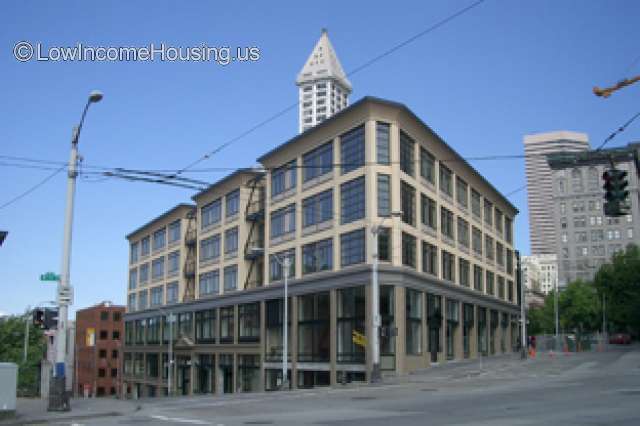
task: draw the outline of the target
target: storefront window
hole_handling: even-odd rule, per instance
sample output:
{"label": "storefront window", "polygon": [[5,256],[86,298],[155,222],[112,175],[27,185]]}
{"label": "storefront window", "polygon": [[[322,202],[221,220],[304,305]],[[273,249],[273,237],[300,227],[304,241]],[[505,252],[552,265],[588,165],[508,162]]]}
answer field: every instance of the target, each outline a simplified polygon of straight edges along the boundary
{"label": "storefront window", "polygon": [[427,317],[429,332],[429,338],[428,342],[431,362],[438,362],[438,353],[442,351],[441,333],[442,333],[442,297],[431,294],[427,294]]}
{"label": "storefront window", "polygon": [[259,355],[238,355],[238,377],[237,382],[238,389],[242,392],[247,392],[258,391],[260,386],[260,366]]}
{"label": "storefront window", "polygon": [[446,312],[446,316],[447,322],[446,321],[447,359],[451,360],[455,358],[455,334],[456,334],[459,322],[459,303],[454,300],[447,300]]}
{"label": "storefront window", "polygon": [[322,293],[300,296],[298,303],[298,362],[329,362],[330,334],[329,292]]}
{"label": "storefront window", "polygon": [[380,344],[381,370],[395,370],[395,347],[396,343],[395,310],[395,298],[394,296],[395,286],[380,286],[380,299],[379,304],[382,330],[381,331]]}
{"label": "storefront window", "polygon": [[473,305],[467,304],[463,304],[463,350],[465,359],[470,357],[470,337],[471,331],[474,325],[474,309]]}
{"label": "storefront window", "polygon": [[348,288],[337,290],[337,363],[364,363],[365,359],[365,352],[364,347],[357,345],[353,342],[353,332],[355,331],[361,334],[365,334],[365,295],[363,286]]}
{"label": "storefront window", "polygon": [[260,335],[260,305],[257,301],[256,303],[244,304],[238,306],[238,338],[239,342],[255,342],[259,341]]}
{"label": "storefront window", "polygon": [[216,331],[216,310],[214,309],[207,310],[196,312],[196,343],[215,343]]}
{"label": "storefront window", "polygon": [[[280,299],[266,301],[266,310],[265,314],[266,318],[265,354],[265,362],[282,362],[283,338],[283,300]],[[289,298],[288,305],[288,326],[287,330],[288,340],[288,362],[291,358],[291,301]]]}
{"label": "storefront window", "polygon": [[406,289],[406,351],[407,355],[420,355],[422,352],[422,327],[423,309],[422,292],[410,289]]}
{"label": "storefront window", "polygon": [[220,343],[229,343],[233,342],[234,332],[234,307],[232,306],[220,308]]}

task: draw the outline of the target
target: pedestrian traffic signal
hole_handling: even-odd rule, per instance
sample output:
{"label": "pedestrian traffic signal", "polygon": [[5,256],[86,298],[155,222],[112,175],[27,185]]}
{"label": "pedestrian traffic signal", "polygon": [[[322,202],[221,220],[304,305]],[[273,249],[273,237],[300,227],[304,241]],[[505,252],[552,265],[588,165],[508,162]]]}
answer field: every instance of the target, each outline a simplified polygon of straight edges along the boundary
{"label": "pedestrian traffic signal", "polygon": [[604,214],[610,217],[616,217],[625,215],[629,213],[629,207],[627,201],[630,192],[626,189],[628,185],[627,177],[628,173],[626,171],[613,168],[605,171],[602,176],[604,181],[603,189],[605,190]]}
{"label": "pedestrian traffic signal", "polygon": [[44,329],[47,330],[57,329],[58,319],[58,308],[45,308],[44,315]]}

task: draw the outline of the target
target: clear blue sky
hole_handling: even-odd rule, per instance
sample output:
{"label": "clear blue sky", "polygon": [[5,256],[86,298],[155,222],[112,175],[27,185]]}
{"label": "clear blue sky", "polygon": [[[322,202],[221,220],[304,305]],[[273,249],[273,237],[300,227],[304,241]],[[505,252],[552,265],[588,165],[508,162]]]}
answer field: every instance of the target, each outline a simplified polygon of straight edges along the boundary
{"label": "clear blue sky", "polygon": [[[43,2],[4,1],[0,6],[0,154],[63,161],[68,157],[71,128],[77,122],[89,90],[96,88],[106,93],[103,101],[91,108],[79,145],[86,164],[151,169],[177,169],[297,100],[295,78],[319,36],[321,27],[326,27],[346,71],[353,69],[472,1],[318,2],[308,9],[300,2],[193,2],[160,1],[136,2]],[[592,86],[609,84],[640,70],[634,60],[640,56],[639,1],[522,1],[488,0],[481,6],[353,76],[352,102],[369,94],[405,103],[462,155],[523,154],[522,137],[526,133],[564,129],[587,132],[594,146],[639,110],[640,84],[627,88],[606,101],[591,94]],[[125,303],[128,247],[124,235],[193,194],[189,190],[115,180],[93,182],[78,180],[71,279],[76,291],[76,309],[104,300]],[[54,285],[38,282],[39,274],[60,269],[66,177],[61,173],[33,193],[0,212],[0,228],[11,232],[0,251],[0,311],[18,313],[29,305],[54,298]],[[260,61],[222,66],[210,63],[70,63],[16,62],[12,49],[21,39],[50,46],[72,46],[79,42],[96,46],[138,46],[162,42],[176,46],[258,46],[262,52]],[[207,167],[251,166],[257,157],[297,133],[297,115],[293,110],[201,164]],[[503,194],[524,185],[524,160],[477,162],[473,163]],[[0,166],[0,205],[46,177],[48,171]],[[523,190],[511,198],[521,211],[516,222],[516,245],[525,254],[529,252],[526,195]],[[640,139],[640,123],[636,123],[612,142],[613,146]],[[222,173],[198,174],[198,178],[214,182]]]}

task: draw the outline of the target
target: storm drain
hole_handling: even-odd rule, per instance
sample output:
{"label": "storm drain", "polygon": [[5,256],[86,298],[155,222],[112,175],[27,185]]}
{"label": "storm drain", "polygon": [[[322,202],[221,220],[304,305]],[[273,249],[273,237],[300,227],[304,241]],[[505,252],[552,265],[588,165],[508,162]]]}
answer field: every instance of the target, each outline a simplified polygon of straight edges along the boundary
{"label": "storm drain", "polygon": [[370,396],[358,396],[350,398],[353,400],[372,400],[376,399],[376,397]]}
{"label": "storm drain", "polygon": [[437,390],[438,389],[430,388],[422,388],[424,389],[419,389],[423,392],[436,392]]}
{"label": "storm drain", "polygon": [[269,420],[264,420],[262,421],[250,421],[244,422],[244,424],[249,425],[269,425],[274,424],[274,422]]}

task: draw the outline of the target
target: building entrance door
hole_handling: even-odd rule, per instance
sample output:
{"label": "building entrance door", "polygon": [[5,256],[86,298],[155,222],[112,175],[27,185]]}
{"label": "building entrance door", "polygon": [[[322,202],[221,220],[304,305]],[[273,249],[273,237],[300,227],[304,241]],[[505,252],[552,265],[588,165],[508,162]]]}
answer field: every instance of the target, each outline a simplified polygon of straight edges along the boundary
{"label": "building entrance door", "polygon": [[191,377],[191,356],[177,356],[177,382],[178,394],[183,395],[188,395],[190,391]]}

